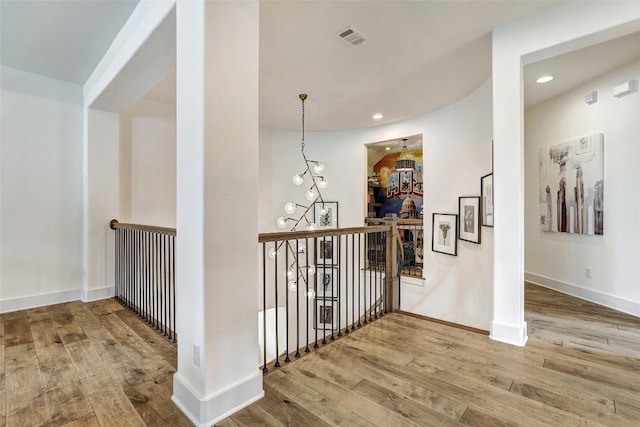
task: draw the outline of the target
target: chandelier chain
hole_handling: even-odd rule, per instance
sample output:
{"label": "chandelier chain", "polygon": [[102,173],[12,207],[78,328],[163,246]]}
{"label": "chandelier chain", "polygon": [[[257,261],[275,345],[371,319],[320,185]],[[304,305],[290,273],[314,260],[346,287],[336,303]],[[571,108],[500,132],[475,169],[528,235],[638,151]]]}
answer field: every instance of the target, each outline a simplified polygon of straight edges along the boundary
{"label": "chandelier chain", "polygon": [[305,105],[305,99],[301,95],[302,111],[302,133],[301,148],[302,152],[304,152],[305,142],[305,108],[304,103]]}

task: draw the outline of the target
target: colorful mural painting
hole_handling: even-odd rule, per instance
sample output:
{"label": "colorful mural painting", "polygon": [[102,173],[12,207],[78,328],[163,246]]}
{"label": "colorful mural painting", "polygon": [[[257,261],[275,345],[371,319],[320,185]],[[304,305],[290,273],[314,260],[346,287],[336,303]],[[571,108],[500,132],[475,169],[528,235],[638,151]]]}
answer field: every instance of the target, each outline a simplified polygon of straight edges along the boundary
{"label": "colorful mural painting", "polygon": [[423,194],[423,173],[422,150],[409,150],[408,153],[416,162],[416,169],[412,172],[400,172],[394,171],[394,164],[400,153],[391,153],[385,156],[374,165],[373,169],[382,187],[382,191],[378,192],[376,202],[383,204],[379,211],[378,216],[383,217],[389,214],[395,214],[400,218],[422,218]]}

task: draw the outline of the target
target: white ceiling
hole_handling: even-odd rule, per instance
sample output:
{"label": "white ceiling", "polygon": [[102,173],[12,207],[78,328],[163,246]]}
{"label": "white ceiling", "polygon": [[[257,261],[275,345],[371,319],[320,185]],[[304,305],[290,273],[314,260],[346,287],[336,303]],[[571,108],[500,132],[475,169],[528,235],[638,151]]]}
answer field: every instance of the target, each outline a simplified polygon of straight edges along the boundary
{"label": "white ceiling", "polygon": [[[260,9],[260,121],[263,126],[278,129],[299,129],[299,92],[308,93],[306,122],[308,130],[335,130],[367,127],[408,118],[439,109],[465,96],[478,87],[491,76],[491,30],[497,26],[549,6],[556,2],[538,1],[474,1],[262,1]],[[349,26],[355,26],[368,40],[358,47],[350,47],[334,35]],[[371,117],[376,112],[384,113],[384,118],[376,123]]]}
{"label": "white ceiling", "polygon": [[[261,0],[260,12],[260,125],[275,129],[298,130],[300,125],[300,92],[308,93],[305,122],[307,130],[335,130],[368,127],[410,118],[439,109],[465,96],[491,76],[491,30],[497,26],[552,5],[558,1],[482,0],[459,1],[299,1]],[[0,0],[1,29],[0,64],[79,84],[84,83],[136,5],[138,0],[62,0],[50,1]],[[525,70],[526,107],[534,105],[638,57],[638,35],[631,35],[605,46],[593,47],[527,66]],[[147,97],[168,103],[175,103],[175,69],[166,69],[168,75],[147,93]],[[334,35],[348,26],[354,26],[368,39],[362,46],[350,47]],[[550,69],[557,77],[550,85],[530,85],[532,77]],[[385,114],[382,120],[374,121],[371,117],[376,111]],[[175,50],[175,43],[167,42],[166,50]],[[147,61],[137,61],[139,67],[150,66]]]}
{"label": "white ceiling", "polygon": [[77,84],[84,84],[138,3],[138,0],[61,0],[49,1],[27,0],[0,0],[0,64],[10,67]]}
{"label": "white ceiling", "polygon": [[[622,37],[574,51],[526,66],[524,70],[524,102],[525,108],[530,108],[611,71],[640,58],[640,32]],[[550,83],[538,84],[534,81],[544,75],[553,75],[554,79]]]}

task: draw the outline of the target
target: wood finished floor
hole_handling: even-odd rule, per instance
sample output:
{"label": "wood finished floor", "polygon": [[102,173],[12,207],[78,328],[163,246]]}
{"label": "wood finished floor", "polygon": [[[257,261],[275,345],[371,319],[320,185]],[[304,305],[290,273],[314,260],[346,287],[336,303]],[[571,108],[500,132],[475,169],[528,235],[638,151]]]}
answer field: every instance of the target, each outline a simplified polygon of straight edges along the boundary
{"label": "wood finished floor", "polygon": [[533,285],[526,285],[526,315],[529,337],[526,347],[515,347],[490,340],[487,336],[401,314],[392,314],[300,360],[268,373],[264,378],[266,397],[220,423],[221,427],[244,426],[438,426],[461,425],[484,426],[640,426],[640,319]]}
{"label": "wood finished floor", "polygon": [[170,400],[173,374],[176,369],[176,348],[114,300],[103,300],[87,304],[74,302],[0,315],[0,427],[31,426],[193,426]]}
{"label": "wood finished floor", "polygon": [[[529,341],[524,349],[491,341],[487,336],[401,314],[392,314],[291,364],[267,374],[264,379],[266,397],[218,424],[222,426],[394,426],[470,425],[479,426],[640,426],[640,319],[532,285],[526,285],[526,301]],[[0,426],[187,426],[191,424],[170,401],[173,374],[176,366],[176,349],[112,299],[86,304],[76,302],[0,315]]]}

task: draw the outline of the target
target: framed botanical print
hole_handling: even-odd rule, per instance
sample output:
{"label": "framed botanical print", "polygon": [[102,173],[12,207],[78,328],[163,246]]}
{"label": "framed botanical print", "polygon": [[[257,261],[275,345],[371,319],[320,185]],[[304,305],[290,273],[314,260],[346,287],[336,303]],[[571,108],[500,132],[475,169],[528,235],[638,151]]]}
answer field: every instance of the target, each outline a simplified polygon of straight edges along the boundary
{"label": "framed botanical print", "polygon": [[471,197],[459,197],[459,212],[458,214],[460,219],[458,239],[479,244],[481,243],[480,210],[480,197],[473,196]]}
{"label": "framed botanical print", "polygon": [[433,214],[432,229],[432,251],[457,256],[457,214],[435,213]]}
{"label": "framed botanical print", "polygon": [[338,269],[332,266],[328,267],[320,264],[316,270],[317,284],[317,290],[316,294],[318,298],[330,298],[334,297],[334,291],[337,287],[337,275]]}
{"label": "framed botanical print", "polygon": [[338,228],[338,202],[314,202],[314,221],[316,225],[317,229]]}
{"label": "framed botanical print", "polygon": [[325,330],[329,331],[338,329],[338,323],[337,312],[338,308],[336,299],[328,299],[316,299],[315,316],[315,328],[319,330]]}
{"label": "framed botanical print", "polygon": [[316,238],[317,244],[317,262],[319,265],[324,264],[331,265],[338,264],[338,255],[337,246],[339,243],[339,237],[335,236],[327,236],[323,237]]}

